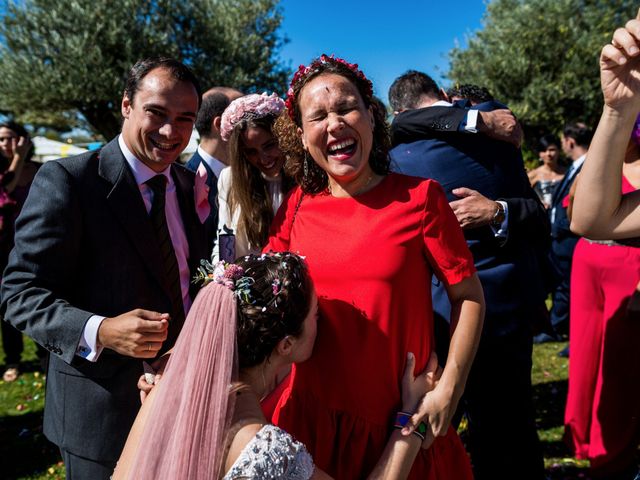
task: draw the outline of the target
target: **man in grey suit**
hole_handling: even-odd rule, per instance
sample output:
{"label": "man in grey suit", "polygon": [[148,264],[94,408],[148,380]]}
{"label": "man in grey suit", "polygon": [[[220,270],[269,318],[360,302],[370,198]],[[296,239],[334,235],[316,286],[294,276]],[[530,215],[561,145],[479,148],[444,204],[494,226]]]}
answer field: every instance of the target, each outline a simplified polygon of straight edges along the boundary
{"label": "man in grey suit", "polygon": [[60,447],[69,479],[109,479],[140,405],[136,383],[143,371],[143,359],[152,360],[174,343],[196,291],[189,282],[201,258],[207,256],[203,228],[196,216],[193,190],[194,174],[174,162],[189,141],[201,98],[198,82],[188,68],[174,59],[155,58],[138,61],[130,70],[120,108],[124,119],[121,134],[98,151],[45,163],[38,173],[17,223],[15,245],[3,277],[1,312],[7,320],[52,353],[48,367],[44,435]]}

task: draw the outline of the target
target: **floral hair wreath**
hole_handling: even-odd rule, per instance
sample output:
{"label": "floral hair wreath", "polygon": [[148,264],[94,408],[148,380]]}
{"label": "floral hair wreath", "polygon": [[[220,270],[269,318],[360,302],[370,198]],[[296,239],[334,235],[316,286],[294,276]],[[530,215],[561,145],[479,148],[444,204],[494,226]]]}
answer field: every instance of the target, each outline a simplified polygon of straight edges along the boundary
{"label": "floral hair wreath", "polygon": [[287,92],[287,98],[285,102],[290,119],[295,122],[294,104],[295,100],[295,89],[297,85],[303,82],[312,74],[317,72],[321,66],[328,64],[341,64],[345,66],[354,73],[357,77],[365,82],[366,86],[366,93],[369,100],[373,95],[373,86],[371,82],[359,68],[358,64],[350,63],[343,59],[337,57],[333,54],[329,56],[323,53],[320,57],[312,61],[308,66],[300,65],[293,77]]}
{"label": "floral hair wreath", "polygon": [[268,96],[266,92],[261,94],[250,94],[234,100],[229,105],[224,111],[221,118],[221,137],[225,142],[229,139],[234,128],[243,121],[252,120],[265,117],[271,115],[278,117],[286,104],[275,92]]}
{"label": "floral hair wreath", "polygon": [[[236,264],[220,261],[213,264],[206,260],[202,260],[193,281],[195,283],[200,283],[203,287],[212,282],[222,285],[233,291],[234,295],[240,303],[258,306],[256,301],[251,292],[251,288],[255,282],[254,278],[245,275],[244,269]],[[280,278],[275,278],[271,283],[273,298],[270,300],[261,308],[262,312],[266,311],[268,306],[278,307],[278,297],[291,283],[290,279],[281,280]],[[287,259],[291,257],[291,253],[270,252],[269,254],[262,254],[258,259],[262,261],[270,257],[275,258],[282,261],[282,265],[284,269],[289,269]],[[293,280],[302,283],[302,279],[294,276]],[[297,255],[303,259],[304,257]],[[245,259],[249,259],[248,255]]]}

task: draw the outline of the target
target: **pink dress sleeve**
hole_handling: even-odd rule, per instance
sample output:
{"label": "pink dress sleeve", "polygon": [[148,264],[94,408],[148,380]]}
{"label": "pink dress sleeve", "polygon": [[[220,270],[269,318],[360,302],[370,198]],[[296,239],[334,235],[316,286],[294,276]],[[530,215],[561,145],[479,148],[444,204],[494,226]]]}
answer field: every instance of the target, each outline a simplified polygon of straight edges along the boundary
{"label": "pink dress sleeve", "polygon": [[427,190],[425,208],[423,214],[423,233],[427,259],[437,277],[447,285],[454,285],[475,273],[474,261],[465,239],[461,228],[446,198],[444,191],[438,182],[430,181]]}
{"label": "pink dress sleeve", "polygon": [[263,249],[263,252],[274,251],[288,251],[290,243],[290,236],[294,218],[298,208],[300,200],[302,196],[302,191],[299,187],[295,187],[292,191],[289,192],[277,212],[272,223],[270,230],[269,238],[267,243]]}

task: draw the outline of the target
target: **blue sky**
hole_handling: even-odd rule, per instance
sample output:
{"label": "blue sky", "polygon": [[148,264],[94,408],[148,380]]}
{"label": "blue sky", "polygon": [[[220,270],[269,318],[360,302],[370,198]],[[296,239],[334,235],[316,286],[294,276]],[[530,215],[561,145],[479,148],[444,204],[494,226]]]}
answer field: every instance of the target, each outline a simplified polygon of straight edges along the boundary
{"label": "blue sky", "polygon": [[485,0],[466,0],[450,1],[428,0],[389,1],[379,0],[318,0],[314,2],[305,0],[280,0],[284,18],[280,31],[290,40],[281,51],[280,58],[295,69],[302,63],[306,64],[321,53],[334,54],[353,63],[357,63],[374,84],[375,93],[387,104],[387,90],[395,78],[409,69],[424,71],[433,77],[439,84],[448,85],[443,77],[448,69],[448,52],[457,44],[465,46],[467,35],[481,28],[481,19],[485,11]]}

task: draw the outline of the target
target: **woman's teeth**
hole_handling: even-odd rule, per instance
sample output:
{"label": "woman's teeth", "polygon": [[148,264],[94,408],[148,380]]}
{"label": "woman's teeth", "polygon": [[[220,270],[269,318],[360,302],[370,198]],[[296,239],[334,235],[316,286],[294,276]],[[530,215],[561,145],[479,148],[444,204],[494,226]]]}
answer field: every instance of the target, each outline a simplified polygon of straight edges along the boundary
{"label": "woman's teeth", "polygon": [[352,150],[356,143],[354,139],[345,139],[345,140],[332,144],[328,149],[329,154],[347,153]]}
{"label": "woman's teeth", "polygon": [[155,140],[151,139],[151,141],[155,147],[156,147],[163,150],[172,150],[176,148],[178,144],[174,143],[162,143]]}

